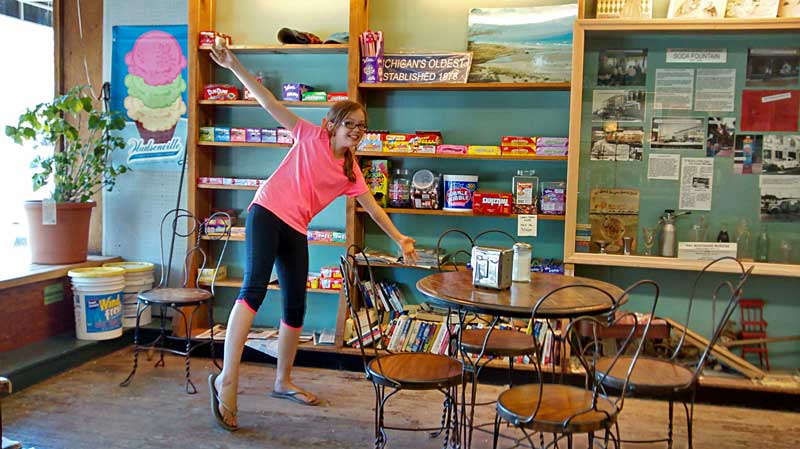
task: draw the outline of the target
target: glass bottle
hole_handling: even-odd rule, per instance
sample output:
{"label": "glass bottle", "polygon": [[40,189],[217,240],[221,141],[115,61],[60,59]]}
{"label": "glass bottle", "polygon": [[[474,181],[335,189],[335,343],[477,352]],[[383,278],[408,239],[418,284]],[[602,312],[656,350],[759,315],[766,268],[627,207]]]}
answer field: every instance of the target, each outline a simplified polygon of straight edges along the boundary
{"label": "glass bottle", "polygon": [[411,208],[410,187],[411,181],[410,181],[408,169],[402,168],[396,168],[390,185],[388,194],[389,198],[389,206],[396,208]]}
{"label": "glass bottle", "polygon": [[755,259],[758,262],[767,262],[769,258],[769,246],[770,242],[769,239],[767,225],[762,223],[761,228],[759,235],[757,239],[757,243]]}
{"label": "glass bottle", "polygon": [[530,282],[532,250],[532,246],[526,243],[517,242],[513,246],[513,258],[512,281],[515,282]]}
{"label": "glass bottle", "polygon": [[742,218],[737,226],[735,239],[737,244],[737,258],[741,260],[748,260],[752,258],[751,247],[751,232],[747,220]]}
{"label": "glass bottle", "polygon": [[719,242],[730,242],[730,238],[728,233],[727,226],[725,223],[721,223],[721,228],[718,234],[716,241]]}

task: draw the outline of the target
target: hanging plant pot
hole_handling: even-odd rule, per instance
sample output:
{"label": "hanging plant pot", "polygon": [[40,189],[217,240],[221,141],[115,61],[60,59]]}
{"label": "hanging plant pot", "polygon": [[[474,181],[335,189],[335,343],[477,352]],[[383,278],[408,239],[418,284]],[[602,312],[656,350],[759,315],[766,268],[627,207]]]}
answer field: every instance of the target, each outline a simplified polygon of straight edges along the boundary
{"label": "hanging plant pot", "polygon": [[90,221],[92,209],[96,206],[96,202],[72,203],[56,203],[56,224],[50,225],[42,224],[42,201],[25,201],[25,207],[28,219],[29,233],[29,246],[31,250],[31,262],[39,264],[62,264],[79,263],[87,260],[87,255]]}

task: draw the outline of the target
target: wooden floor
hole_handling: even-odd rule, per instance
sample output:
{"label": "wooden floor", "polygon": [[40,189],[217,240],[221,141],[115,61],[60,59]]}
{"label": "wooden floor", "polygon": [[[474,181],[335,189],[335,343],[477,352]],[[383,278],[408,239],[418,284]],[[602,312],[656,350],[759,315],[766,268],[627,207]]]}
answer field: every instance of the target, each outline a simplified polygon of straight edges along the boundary
{"label": "wooden floor", "polygon": [[[117,387],[131,366],[132,354],[126,349],[87,364],[18,393],[2,402],[4,435],[24,442],[23,447],[40,449],[63,448],[89,449],[144,448],[370,448],[373,440],[373,390],[360,373],[320,369],[298,368],[295,373],[297,382],[315,391],[328,402],[320,407],[302,406],[268,396],[275,372],[272,365],[243,364],[239,418],[241,429],[234,434],[219,430],[211,421],[206,378],[211,369],[207,359],[196,359],[192,365],[193,378],[200,392],[194,396],[186,395],[182,390],[183,360],[168,356],[166,368],[152,368],[151,362],[142,367],[129,388]],[[713,449],[800,448],[800,414],[793,413],[700,405],[695,408],[695,447]],[[389,400],[388,425],[437,425],[440,421],[440,396],[435,394],[403,392]],[[623,437],[639,438],[666,431],[667,406],[664,402],[627,399],[621,418]],[[389,448],[441,448],[441,441],[428,439],[423,433],[390,432]],[[676,448],[686,448],[685,425],[681,422],[676,425]],[[501,387],[481,386],[480,399],[496,397]],[[477,433],[473,448],[492,447],[488,435]],[[485,407],[478,411],[480,421],[491,421],[492,407]],[[666,447],[653,444],[622,446],[645,449]]]}

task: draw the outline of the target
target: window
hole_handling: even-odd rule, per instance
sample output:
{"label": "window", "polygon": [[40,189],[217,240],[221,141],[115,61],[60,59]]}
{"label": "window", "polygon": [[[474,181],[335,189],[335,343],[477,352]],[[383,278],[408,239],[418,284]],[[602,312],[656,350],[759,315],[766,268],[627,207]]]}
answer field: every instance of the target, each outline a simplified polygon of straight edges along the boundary
{"label": "window", "polygon": [[[33,193],[31,177],[33,169],[29,166],[35,152],[30,148],[21,148],[5,135],[5,125],[17,124],[19,115],[28,108],[52,98],[55,91],[54,68],[54,35],[52,25],[52,1],[36,1],[0,0],[0,42],[12,42],[16,44],[4,46],[4,61],[17,61],[18,70],[0,70],[0,85],[6,86],[0,108],[0,151],[3,156],[3,162],[0,166],[0,207],[3,212],[0,216],[0,250],[4,256],[0,265],[8,262],[17,264],[30,258],[27,248],[27,225],[23,204],[25,200],[46,198],[50,194],[44,189]],[[52,149],[42,149],[39,151],[52,151]]]}

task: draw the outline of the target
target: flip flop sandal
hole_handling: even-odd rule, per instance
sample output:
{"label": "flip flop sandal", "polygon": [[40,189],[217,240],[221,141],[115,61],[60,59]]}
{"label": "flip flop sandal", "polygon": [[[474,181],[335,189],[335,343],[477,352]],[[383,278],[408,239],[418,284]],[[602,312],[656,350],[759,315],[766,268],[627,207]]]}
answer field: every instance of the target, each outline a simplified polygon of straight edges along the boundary
{"label": "flip flop sandal", "polygon": [[232,410],[223,402],[219,398],[219,396],[215,386],[215,380],[218,375],[213,373],[209,377],[209,384],[210,402],[213,416],[219,426],[228,431],[232,432],[238,430],[238,426],[234,426],[227,424],[219,410],[220,404],[229,413],[235,417],[238,413],[236,411]]}
{"label": "flip flop sandal", "polygon": [[270,395],[275,398],[286,399],[297,403],[303,405],[311,406],[315,406],[320,405],[322,401],[318,398],[313,401],[307,401],[303,400],[303,396],[307,396],[308,393],[301,391],[295,391],[279,392],[273,391]]}

